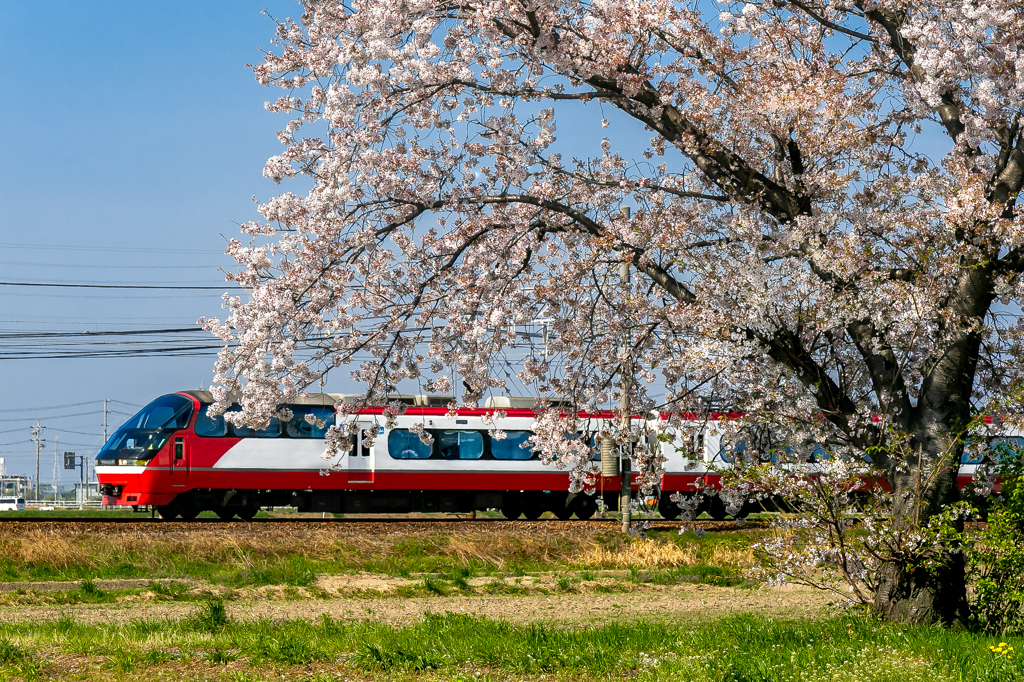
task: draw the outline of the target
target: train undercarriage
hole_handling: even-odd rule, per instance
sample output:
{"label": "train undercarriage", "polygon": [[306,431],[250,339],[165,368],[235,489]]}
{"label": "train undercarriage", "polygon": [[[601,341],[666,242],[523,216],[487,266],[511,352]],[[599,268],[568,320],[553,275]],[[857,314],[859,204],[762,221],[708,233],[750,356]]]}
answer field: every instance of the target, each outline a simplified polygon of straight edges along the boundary
{"label": "train undercarriage", "polygon": [[[236,518],[249,521],[264,507],[295,507],[299,512],[360,514],[373,513],[466,513],[496,509],[509,519],[525,518],[533,521],[550,510],[558,519],[590,519],[597,511],[600,503],[597,496],[584,493],[574,495],[563,491],[501,491],[323,490],[244,490],[195,489],[179,495],[171,504],[156,506],[161,518],[192,520],[204,511],[212,511],[225,520]],[[604,506],[607,511],[617,511],[619,502],[617,493],[605,493]]]}

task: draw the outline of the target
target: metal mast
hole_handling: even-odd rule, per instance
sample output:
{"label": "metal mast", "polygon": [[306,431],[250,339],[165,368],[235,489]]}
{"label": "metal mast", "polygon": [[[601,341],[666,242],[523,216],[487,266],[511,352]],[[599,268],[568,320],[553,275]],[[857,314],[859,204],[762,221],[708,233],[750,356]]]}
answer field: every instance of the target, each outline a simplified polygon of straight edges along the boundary
{"label": "metal mast", "polygon": [[36,443],[36,455],[35,490],[35,499],[40,500],[40,486],[39,482],[40,470],[40,453],[45,441],[41,436],[43,428],[37,419],[37,424],[32,427],[32,435],[30,439]]}
{"label": "metal mast", "polygon": [[[626,320],[627,328],[623,339],[620,375],[621,396],[620,403],[621,416],[620,433],[627,437],[620,450],[621,470],[620,508],[621,514],[621,530],[628,533],[631,523],[631,468],[632,438],[629,432],[631,424],[629,394],[632,365],[630,361],[631,351],[631,334]],[[620,264],[620,284],[622,288],[621,294],[624,304],[628,305],[630,278],[629,261],[624,259]],[[623,207],[620,212],[627,221],[630,216],[630,207]]]}

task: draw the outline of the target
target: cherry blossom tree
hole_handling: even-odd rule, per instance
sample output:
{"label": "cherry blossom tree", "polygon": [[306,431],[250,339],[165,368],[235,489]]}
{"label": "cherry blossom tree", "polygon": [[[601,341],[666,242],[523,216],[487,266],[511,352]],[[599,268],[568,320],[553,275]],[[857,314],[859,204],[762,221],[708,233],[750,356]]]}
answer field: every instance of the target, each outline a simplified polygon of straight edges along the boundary
{"label": "cherry blossom tree", "polygon": [[[819,444],[859,461],[867,452],[894,493],[888,528],[913,529],[958,500],[958,462],[975,416],[992,410],[1016,420],[1015,397],[1021,390],[1019,305],[1024,241],[1018,198],[1024,176],[1024,5],[1012,0],[771,0],[742,2],[691,0],[305,0],[299,20],[278,20],[275,46],[254,69],[257,81],[282,92],[268,107],[286,115],[281,154],[268,160],[263,174],[309,190],[283,194],[258,205],[263,220],[242,226],[248,238],[230,244],[248,298],[226,298],[229,316],[205,324],[226,342],[216,367],[219,397],[241,390],[248,423],[265,423],[281,403],[346,364],[371,401],[414,379],[427,391],[449,392],[451,369],[467,384],[467,402],[505,386],[510,375],[544,395],[570,396],[580,408],[595,407],[627,391],[636,410],[692,411],[712,398],[775,430],[775,438],[800,454]],[[874,564],[871,597],[879,614],[898,620],[955,622],[965,619],[964,566],[955,550],[933,554],[927,570],[889,559]],[[573,416],[543,411],[536,436],[565,464],[585,472],[590,450],[560,438]],[[513,367],[508,349],[522,347],[518,330],[541,314],[551,318],[549,354],[535,354]],[[564,150],[558,135],[592,121],[607,134]],[[630,284],[619,282],[622,262],[633,270]]]}

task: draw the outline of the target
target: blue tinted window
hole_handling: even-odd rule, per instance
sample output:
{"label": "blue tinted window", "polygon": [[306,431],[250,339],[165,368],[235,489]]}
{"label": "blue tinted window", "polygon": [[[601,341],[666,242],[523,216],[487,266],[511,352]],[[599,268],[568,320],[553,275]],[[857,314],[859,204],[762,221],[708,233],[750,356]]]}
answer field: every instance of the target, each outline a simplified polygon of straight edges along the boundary
{"label": "blue tinted window", "polygon": [[432,446],[422,442],[417,434],[405,429],[397,429],[391,431],[388,436],[388,451],[390,456],[395,459],[428,459],[431,454]]}
{"label": "blue tinted window", "polygon": [[723,439],[721,443],[720,456],[723,461],[728,462],[732,462],[737,454],[744,454],[747,445],[745,440],[737,442],[734,445],[728,441]]}
{"label": "blue tinted window", "polygon": [[[334,408],[327,406],[289,406],[293,413],[293,418],[285,424],[288,436],[295,438],[324,438],[327,431],[334,422]],[[321,420],[325,423],[322,428],[313,423],[309,423],[306,419],[306,415],[312,415],[316,418]]]}
{"label": "blue tinted window", "polygon": [[1009,455],[1012,451],[1024,449],[1024,438],[1020,437],[998,437],[991,440],[990,444],[997,460]]}
{"label": "blue tinted window", "polygon": [[120,429],[181,429],[187,427],[194,405],[192,399],[179,395],[168,395],[159,398],[150,403],[121,426]]}
{"label": "blue tinted window", "polygon": [[209,405],[203,405],[196,420],[194,428],[196,435],[207,437],[222,437],[227,435],[228,428],[223,415],[219,415],[212,417],[208,415]]}
{"label": "blue tinted window", "polygon": [[491,452],[494,459],[505,460],[527,460],[533,457],[532,448],[524,446],[532,433],[528,431],[508,431],[505,438],[501,440],[491,439]]}
{"label": "blue tinted window", "polygon": [[811,461],[814,462],[823,461],[831,459],[831,454],[826,451],[822,445],[816,444],[814,447]]}
{"label": "blue tinted window", "polygon": [[481,433],[477,431],[461,430],[446,430],[433,433],[437,439],[440,456],[444,459],[480,459],[484,451],[484,441]]}
{"label": "blue tinted window", "polygon": [[263,429],[257,430],[244,426],[236,425],[231,426],[235,436],[245,438],[272,438],[280,436],[282,431],[280,420],[274,416],[270,421],[267,427]]}

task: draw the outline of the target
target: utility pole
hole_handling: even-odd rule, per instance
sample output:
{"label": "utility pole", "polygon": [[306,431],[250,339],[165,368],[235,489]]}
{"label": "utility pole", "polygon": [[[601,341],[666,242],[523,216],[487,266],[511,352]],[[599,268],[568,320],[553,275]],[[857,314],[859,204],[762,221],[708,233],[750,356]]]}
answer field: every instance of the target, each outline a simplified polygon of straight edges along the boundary
{"label": "utility pole", "polygon": [[[107,415],[109,399],[103,398],[103,444],[105,445],[108,437],[107,432],[108,428]],[[87,460],[83,460],[83,474],[85,486],[86,500],[87,498],[88,486],[90,481],[90,477]]]}
{"label": "utility pole", "polygon": [[54,446],[54,456],[52,482],[51,484],[54,497],[54,502],[56,503],[58,499],[58,483],[59,479],[58,466],[58,457],[59,435],[58,433],[55,437]]}
{"label": "utility pole", "polygon": [[[629,393],[632,365],[629,361],[631,354],[631,335],[627,327],[623,341],[620,380],[621,397],[620,401],[621,417],[620,432],[628,437],[620,449],[621,467],[621,489],[620,496],[621,528],[622,532],[629,532],[631,523],[631,466],[632,440],[629,432],[631,423]],[[625,258],[620,264],[620,283],[622,287],[621,295],[625,304],[629,293],[630,276],[629,261]],[[630,216],[630,207],[623,207],[620,212],[627,221]]]}
{"label": "utility pole", "polygon": [[42,427],[37,419],[37,424],[32,427],[32,436],[30,440],[34,441],[36,445],[36,471],[34,483],[35,483],[35,498],[39,501],[40,493],[40,486],[39,482],[40,470],[40,452],[46,440],[41,437]]}

